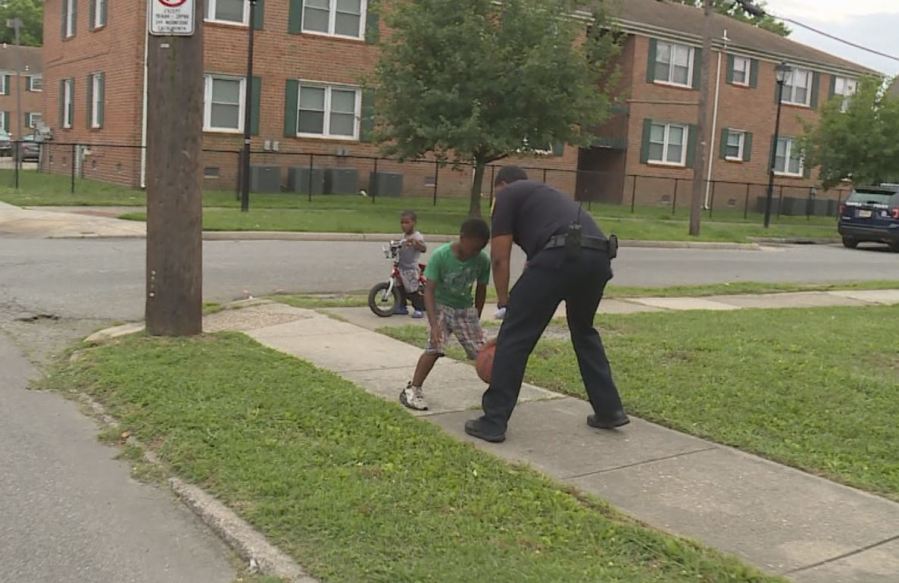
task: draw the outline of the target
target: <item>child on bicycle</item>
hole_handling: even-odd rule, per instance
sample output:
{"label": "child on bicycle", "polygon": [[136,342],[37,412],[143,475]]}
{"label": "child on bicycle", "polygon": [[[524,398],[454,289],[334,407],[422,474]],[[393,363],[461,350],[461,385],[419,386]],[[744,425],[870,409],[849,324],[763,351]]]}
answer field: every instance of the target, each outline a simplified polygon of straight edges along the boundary
{"label": "child on bicycle", "polygon": [[402,213],[400,222],[403,232],[402,238],[403,246],[399,251],[398,266],[401,280],[400,295],[400,302],[395,312],[399,315],[409,315],[407,304],[411,302],[413,307],[412,318],[423,318],[424,305],[420,280],[421,273],[419,265],[421,254],[427,251],[424,238],[420,232],[416,230],[417,216],[414,211],[407,210]]}
{"label": "child on bicycle", "polygon": [[[427,410],[428,406],[423,395],[422,386],[437,360],[444,355],[446,343],[452,334],[456,337],[470,359],[474,360],[485,343],[485,336],[480,324],[480,317],[485,303],[491,268],[490,259],[483,251],[490,239],[490,229],[482,219],[472,218],[462,224],[458,241],[443,245],[434,251],[425,270],[426,281],[424,301],[430,326],[430,334],[426,349],[419,359],[413,378],[401,393],[399,399],[404,406],[416,410]],[[471,288],[476,285],[476,290],[473,297]]]}

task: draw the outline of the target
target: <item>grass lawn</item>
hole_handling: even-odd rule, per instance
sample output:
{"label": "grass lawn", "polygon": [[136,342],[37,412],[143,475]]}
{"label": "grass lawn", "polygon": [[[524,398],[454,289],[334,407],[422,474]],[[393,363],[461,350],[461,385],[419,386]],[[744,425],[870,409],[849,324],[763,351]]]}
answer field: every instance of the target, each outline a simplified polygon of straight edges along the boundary
{"label": "grass lawn", "polygon": [[173,471],[215,494],[321,579],[328,581],[483,581],[724,582],[775,582],[733,559],[633,523],[596,500],[575,495],[530,470],[509,465],[444,434],[439,428],[409,415],[397,405],[380,400],[329,373],[267,349],[236,333],[185,340],[155,339],[140,335],[86,351],[50,376],[47,385],[63,391],[82,390],[104,403],[126,430],[153,447]]}
{"label": "grass lawn", "polygon": [[[768,458],[899,500],[899,422],[899,361],[895,324],[899,319],[899,306],[883,307],[660,313],[597,317],[626,407],[637,416],[686,432],[763,455]],[[543,387],[584,398],[583,390],[574,353],[567,340],[541,340],[529,364],[526,380]],[[385,328],[384,333],[421,346],[427,332],[423,327]],[[555,331],[564,331],[564,325],[553,325]]]}

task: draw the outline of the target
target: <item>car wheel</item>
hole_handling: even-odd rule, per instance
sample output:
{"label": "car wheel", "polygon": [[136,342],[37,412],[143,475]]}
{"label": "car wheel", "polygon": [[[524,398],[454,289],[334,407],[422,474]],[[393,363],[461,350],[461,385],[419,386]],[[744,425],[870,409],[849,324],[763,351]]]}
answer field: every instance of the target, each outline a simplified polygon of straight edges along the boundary
{"label": "car wheel", "polygon": [[843,237],[842,242],[843,246],[850,249],[854,249],[857,248],[859,242],[853,238],[847,237]]}

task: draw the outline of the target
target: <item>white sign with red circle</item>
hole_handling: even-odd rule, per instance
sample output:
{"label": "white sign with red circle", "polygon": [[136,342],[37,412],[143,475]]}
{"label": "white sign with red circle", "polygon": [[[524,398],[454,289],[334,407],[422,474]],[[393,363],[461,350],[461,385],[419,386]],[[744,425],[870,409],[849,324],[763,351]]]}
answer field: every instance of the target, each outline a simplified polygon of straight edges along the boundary
{"label": "white sign with red circle", "polygon": [[150,0],[149,16],[148,21],[150,34],[161,36],[192,36],[195,31],[195,0]]}

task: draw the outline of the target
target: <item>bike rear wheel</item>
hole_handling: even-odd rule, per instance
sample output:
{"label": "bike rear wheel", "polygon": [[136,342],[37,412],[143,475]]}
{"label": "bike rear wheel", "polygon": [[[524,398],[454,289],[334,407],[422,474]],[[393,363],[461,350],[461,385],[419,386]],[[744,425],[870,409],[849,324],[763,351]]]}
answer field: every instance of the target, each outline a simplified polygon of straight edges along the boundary
{"label": "bike rear wheel", "polygon": [[369,293],[368,300],[368,304],[373,313],[380,317],[390,317],[398,307],[400,300],[399,291],[395,286],[391,291],[389,282],[381,282],[373,287]]}

